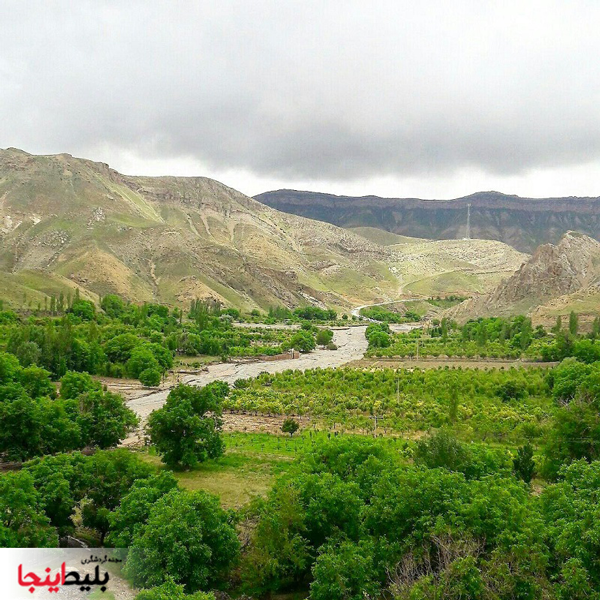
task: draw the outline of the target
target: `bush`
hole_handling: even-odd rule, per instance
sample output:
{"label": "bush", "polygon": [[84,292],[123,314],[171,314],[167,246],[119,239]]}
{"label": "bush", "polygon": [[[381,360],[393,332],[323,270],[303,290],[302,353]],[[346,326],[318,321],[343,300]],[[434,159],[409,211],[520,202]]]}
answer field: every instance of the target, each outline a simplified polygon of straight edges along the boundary
{"label": "bush", "polygon": [[145,587],[161,586],[171,578],[175,583],[184,585],[187,592],[204,589],[223,578],[227,569],[239,554],[240,544],[228,514],[220,506],[218,498],[202,492],[172,490],[153,505],[146,524],[139,529],[134,538],[125,567],[125,574],[133,579],[134,585]]}
{"label": "bush", "polygon": [[286,418],[283,423],[281,430],[285,433],[289,433],[291,437],[299,428],[299,423],[295,419],[291,418]]}
{"label": "bush", "polygon": [[201,390],[191,386],[179,385],[171,391],[164,406],[150,414],[147,429],[150,439],[167,465],[173,468],[191,468],[208,459],[223,455],[224,446],[221,436],[222,421],[221,417],[222,387],[206,387]]}
{"label": "bush", "polygon": [[159,385],[161,380],[161,375],[160,371],[156,368],[149,368],[151,369],[146,369],[140,373],[139,378],[140,382],[145,386],[151,387],[155,387]]}

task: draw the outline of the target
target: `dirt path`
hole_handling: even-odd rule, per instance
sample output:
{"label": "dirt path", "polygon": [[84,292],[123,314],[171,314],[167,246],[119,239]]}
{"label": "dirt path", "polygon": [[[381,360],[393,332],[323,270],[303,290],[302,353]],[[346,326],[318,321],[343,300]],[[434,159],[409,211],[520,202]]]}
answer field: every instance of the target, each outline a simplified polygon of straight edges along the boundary
{"label": "dirt path", "polygon": [[[232,384],[238,379],[255,377],[262,372],[277,373],[288,369],[303,370],[318,368],[338,367],[347,363],[362,358],[367,348],[367,343],[364,326],[334,330],[334,343],[339,347],[336,351],[318,349],[297,359],[240,363],[222,363],[207,367],[208,371],[195,375],[189,375],[181,378],[181,382],[191,385],[203,386],[215,380],[220,380]],[[163,405],[169,393],[169,388],[132,399],[126,403],[133,410],[145,421],[150,413]]]}

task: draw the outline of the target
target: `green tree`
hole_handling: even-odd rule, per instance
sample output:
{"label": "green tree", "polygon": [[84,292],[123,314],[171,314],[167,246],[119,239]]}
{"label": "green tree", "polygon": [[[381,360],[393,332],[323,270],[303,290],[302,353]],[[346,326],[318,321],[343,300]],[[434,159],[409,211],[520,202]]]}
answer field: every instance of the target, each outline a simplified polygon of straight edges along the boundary
{"label": "green tree", "polygon": [[[555,552],[553,558],[562,570],[561,594],[570,589],[574,595],[577,589],[591,587],[598,591],[600,584],[600,572],[598,568],[598,556],[600,556],[600,519],[598,519],[600,502],[600,462],[596,461],[589,463],[584,460],[579,460],[561,469],[558,483],[546,487],[540,497],[542,513],[546,523],[546,533],[550,539]],[[580,594],[568,598],[587,597]]]}
{"label": "green tree", "polygon": [[186,594],[184,586],[176,584],[171,577],[161,585],[147,590],[143,590],[136,596],[136,600],[215,600],[214,593],[196,592],[192,594]]}
{"label": "green tree", "polygon": [[104,449],[116,446],[138,425],[139,420],[136,414],[126,406],[124,399],[120,395],[109,392],[97,391],[91,391],[80,395],[70,403],[77,405],[77,411],[76,421],[81,430],[82,442],[83,446],[94,446]]}
{"label": "green tree", "polygon": [[374,566],[374,545],[366,540],[358,544],[350,542],[343,542],[338,546],[329,548],[318,557],[312,571],[314,579],[310,587],[310,598],[314,600],[360,600],[379,597],[380,593],[380,586],[377,580],[377,571]]}
{"label": "green tree", "polygon": [[576,336],[577,336],[578,332],[579,325],[578,320],[578,315],[573,311],[571,311],[569,318],[569,331],[571,335]]}
{"label": "green tree", "polygon": [[77,298],[73,303],[70,309],[70,312],[81,319],[89,321],[93,320],[95,316],[95,312],[96,308],[93,302]]}
{"label": "green tree", "polygon": [[516,476],[528,484],[530,483],[534,476],[536,467],[533,458],[533,448],[529,443],[517,449],[517,454],[513,460],[513,469]]}
{"label": "green tree", "polygon": [[215,458],[223,454],[224,447],[221,435],[222,423],[221,415],[222,411],[221,403],[216,395],[206,393],[189,386],[179,385],[171,391],[164,406],[152,412],[148,420],[147,433],[166,464],[173,468],[191,468],[210,458]]}
{"label": "green tree", "polygon": [[73,371],[69,371],[61,378],[60,395],[62,399],[74,399],[85,393],[95,391],[100,391],[102,387],[100,382],[95,380],[87,373],[78,373]]}
{"label": "green tree", "polygon": [[161,373],[158,368],[147,368],[139,374],[139,379],[142,385],[150,387],[155,387],[159,385],[161,380]]}
{"label": "green tree", "polygon": [[151,349],[146,345],[142,346],[139,346],[133,349],[130,357],[126,364],[129,375],[133,378],[139,378],[142,371],[149,370],[159,370],[159,364]]}
{"label": "green tree", "polygon": [[135,585],[146,587],[160,586],[171,577],[174,582],[185,586],[186,591],[192,592],[206,588],[222,579],[239,554],[240,544],[230,517],[220,506],[219,499],[204,492],[195,492],[172,490],[152,505],[147,522],[136,534],[126,562],[125,573],[132,578]]}
{"label": "green tree", "polygon": [[391,344],[391,340],[390,336],[386,333],[382,331],[376,331],[370,335],[368,339],[370,347],[377,348],[388,348]]}
{"label": "green tree", "polygon": [[83,471],[81,484],[83,491],[82,513],[83,525],[99,531],[101,544],[110,528],[109,516],[116,509],[122,499],[130,490],[135,481],[149,478],[152,474],[153,469],[135,454],[125,449],[99,451],[85,461]]}
{"label": "green tree", "polygon": [[123,301],[119,296],[112,294],[108,294],[102,298],[101,305],[100,303],[102,309],[109,317],[117,319],[121,317],[124,311],[124,305]]}
{"label": "green tree", "polygon": [[562,319],[561,315],[558,315],[556,321],[556,322],[552,330],[553,333],[556,334],[560,333],[562,330]]}
{"label": "green tree", "polygon": [[329,329],[320,329],[316,336],[316,343],[321,346],[325,346],[330,343],[333,339],[333,332]]}
{"label": "green tree", "polygon": [[33,398],[38,398],[44,396],[54,398],[56,395],[56,389],[50,378],[50,372],[39,367],[31,366],[23,369],[20,374],[20,381],[29,396]]}
{"label": "green tree", "polygon": [[154,503],[166,494],[177,487],[177,482],[170,472],[163,472],[157,475],[134,482],[130,491],[122,498],[118,507],[109,515],[110,531],[108,542],[116,547],[127,548],[132,545],[134,538],[138,531],[144,527]]}
{"label": "green tree", "polygon": [[289,433],[291,437],[300,427],[298,422],[294,419],[290,417],[285,419],[282,425],[281,430],[285,433]]}
{"label": "green tree", "polygon": [[293,335],[289,341],[289,346],[292,348],[304,353],[308,353],[315,349],[316,345],[315,339],[312,333],[308,331],[301,330],[297,332]]}
{"label": "green tree", "polygon": [[34,486],[34,479],[29,473],[22,471],[0,475],[0,547],[7,548],[31,547],[35,548],[58,547],[58,539],[56,530],[50,525],[50,521],[43,511],[41,496]]}
{"label": "green tree", "polygon": [[75,528],[72,520],[77,502],[71,483],[73,476],[74,466],[64,461],[59,462],[51,457],[44,459],[37,459],[25,465],[25,470],[33,476],[35,488],[40,493],[40,504],[52,525],[57,528],[61,536],[69,533]]}
{"label": "green tree", "polygon": [[545,477],[552,479],[556,477],[561,466],[572,461],[581,459],[595,460],[600,458],[600,414],[597,404],[591,398],[580,395],[565,406],[558,409],[555,414],[553,425],[548,435],[548,439],[544,448],[544,461],[542,467],[542,471]]}

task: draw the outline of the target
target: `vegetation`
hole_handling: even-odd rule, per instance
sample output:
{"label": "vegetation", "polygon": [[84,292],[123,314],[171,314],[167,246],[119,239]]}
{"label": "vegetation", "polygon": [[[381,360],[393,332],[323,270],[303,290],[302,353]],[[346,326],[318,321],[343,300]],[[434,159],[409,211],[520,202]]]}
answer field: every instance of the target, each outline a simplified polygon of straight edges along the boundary
{"label": "vegetation", "polygon": [[[213,600],[217,597],[298,592],[316,600],[380,599],[411,600],[450,598],[560,600],[599,598],[597,515],[600,496],[600,362],[595,355],[599,326],[585,337],[572,317],[569,330],[534,330],[526,318],[478,320],[459,328],[444,319],[424,332],[403,334],[423,346],[498,348],[521,353],[560,351],[561,362],[555,368],[319,369],[266,374],[229,385],[216,381],[202,388],[179,385],[171,390],[164,405],[150,415],[147,424],[148,447],[139,452],[115,448],[138,422],[121,397],[108,391],[84,369],[71,369],[78,343],[91,345],[94,330],[97,344],[98,369],[118,369],[142,379],[162,373],[169,336],[183,334],[186,328],[225,333],[236,316],[208,303],[193,303],[186,324],[182,314],[145,308],[147,320],[158,324],[149,334],[143,324],[127,330],[127,306],[115,297],[106,297],[101,312],[74,299],[67,315],[48,318],[44,326],[7,315],[0,327],[9,352],[0,352],[0,450],[4,459],[27,461],[15,471],[0,474],[0,545],[6,547],[56,547],[67,535],[77,535],[95,546],[130,548],[123,571],[144,599]],[[223,412],[281,417],[281,435],[222,433]],[[316,328],[303,311],[303,324],[286,340],[300,350],[331,343],[331,330]],[[26,328],[39,328],[66,354],[54,356],[52,364],[67,367],[56,386],[44,362],[45,346],[21,335]],[[386,322],[368,324],[366,335],[372,350],[389,351],[403,343]]]}
{"label": "vegetation", "polygon": [[454,368],[450,369],[410,370],[379,369],[375,371],[349,368],[334,369],[315,369],[302,372],[289,370],[276,374],[263,373],[255,379],[238,382],[224,401],[223,409],[241,413],[272,415],[300,415],[309,416],[324,426],[338,430],[372,432],[377,424],[380,432],[400,432],[421,431],[448,426],[458,435],[467,439],[506,440],[538,439],[544,432],[557,407],[551,396],[550,380],[545,369],[496,369],[490,370]]}
{"label": "vegetation", "polygon": [[[242,317],[236,309],[222,309],[219,304],[212,302],[193,301],[187,319],[179,309],[148,303],[140,306],[127,304],[116,295],[107,295],[102,299],[100,312],[90,301],[74,298],[54,297],[46,311],[24,318],[11,311],[0,311],[0,344],[4,344],[7,351],[16,356],[22,366],[36,365],[47,370],[54,379],[60,379],[68,370],[112,377],[129,377],[139,379],[144,386],[157,386],[166,372],[173,367],[175,357],[191,357],[206,355],[219,357],[273,355],[295,348],[307,353],[316,347],[315,335],[331,336],[312,326],[298,331],[234,326],[233,319]],[[300,313],[316,321],[321,313],[305,309]]]}
{"label": "vegetation", "polygon": [[[596,322],[591,332],[586,336],[578,334],[577,315],[571,318],[570,330],[566,331],[555,327],[550,333],[540,326],[533,328],[529,319],[520,315],[509,319],[501,318],[489,318],[470,321],[461,327],[447,319],[433,320],[430,328],[426,331],[415,329],[407,333],[392,333],[384,324],[368,326],[366,333],[369,344],[368,356],[412,358],[447,357],[473,358],[514,359],[522,358],[543,361],[559,361],[571,355],[585,362],[592,362],[600,360],[600,322]],[[388,336],[379,335],[377,327]]]}
{"label": "vegetation", "polygon": [[173,468],[191,468],[210,458],[215,458],[223,454],[223,445],[220,433],[222,426],[221,412],[222,400],[228,390],[227,384],[216,382],[201,389],[180,384],[171,391],[164,406],[150,414],[147,430],[150,440],[167,465]]}
{"label": "vegetation", "polygon": [[93,380],[89,375],[69,372],[65,373],[58,394],[50,378],[50,373],[36,366],[22,367],[13,355],[0,352],[0,451],[0,455],[9,460],[24,460],[37,456],[80,449],[87,447],[110,448],[121,442],[138,423],[136,415],[126,407],[121,396],[103,390],[99,383]]}

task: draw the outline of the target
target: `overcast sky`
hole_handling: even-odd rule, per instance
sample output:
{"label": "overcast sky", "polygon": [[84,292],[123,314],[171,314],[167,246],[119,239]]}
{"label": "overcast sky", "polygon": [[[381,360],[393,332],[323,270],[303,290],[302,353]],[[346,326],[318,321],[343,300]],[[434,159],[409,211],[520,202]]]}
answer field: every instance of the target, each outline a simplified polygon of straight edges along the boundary
{"label": "overcast sky", "polygon": [[128,174],[204,175],[214,177],[250,195],[282,187],[361,195],[368,194],[448,198],[488,189],[531,196],[600,194],[600,1],[439,1],[316,0],[114,1],[0,0],[0,147],[15,146],[36,154],[65,152],[105,162]]}

